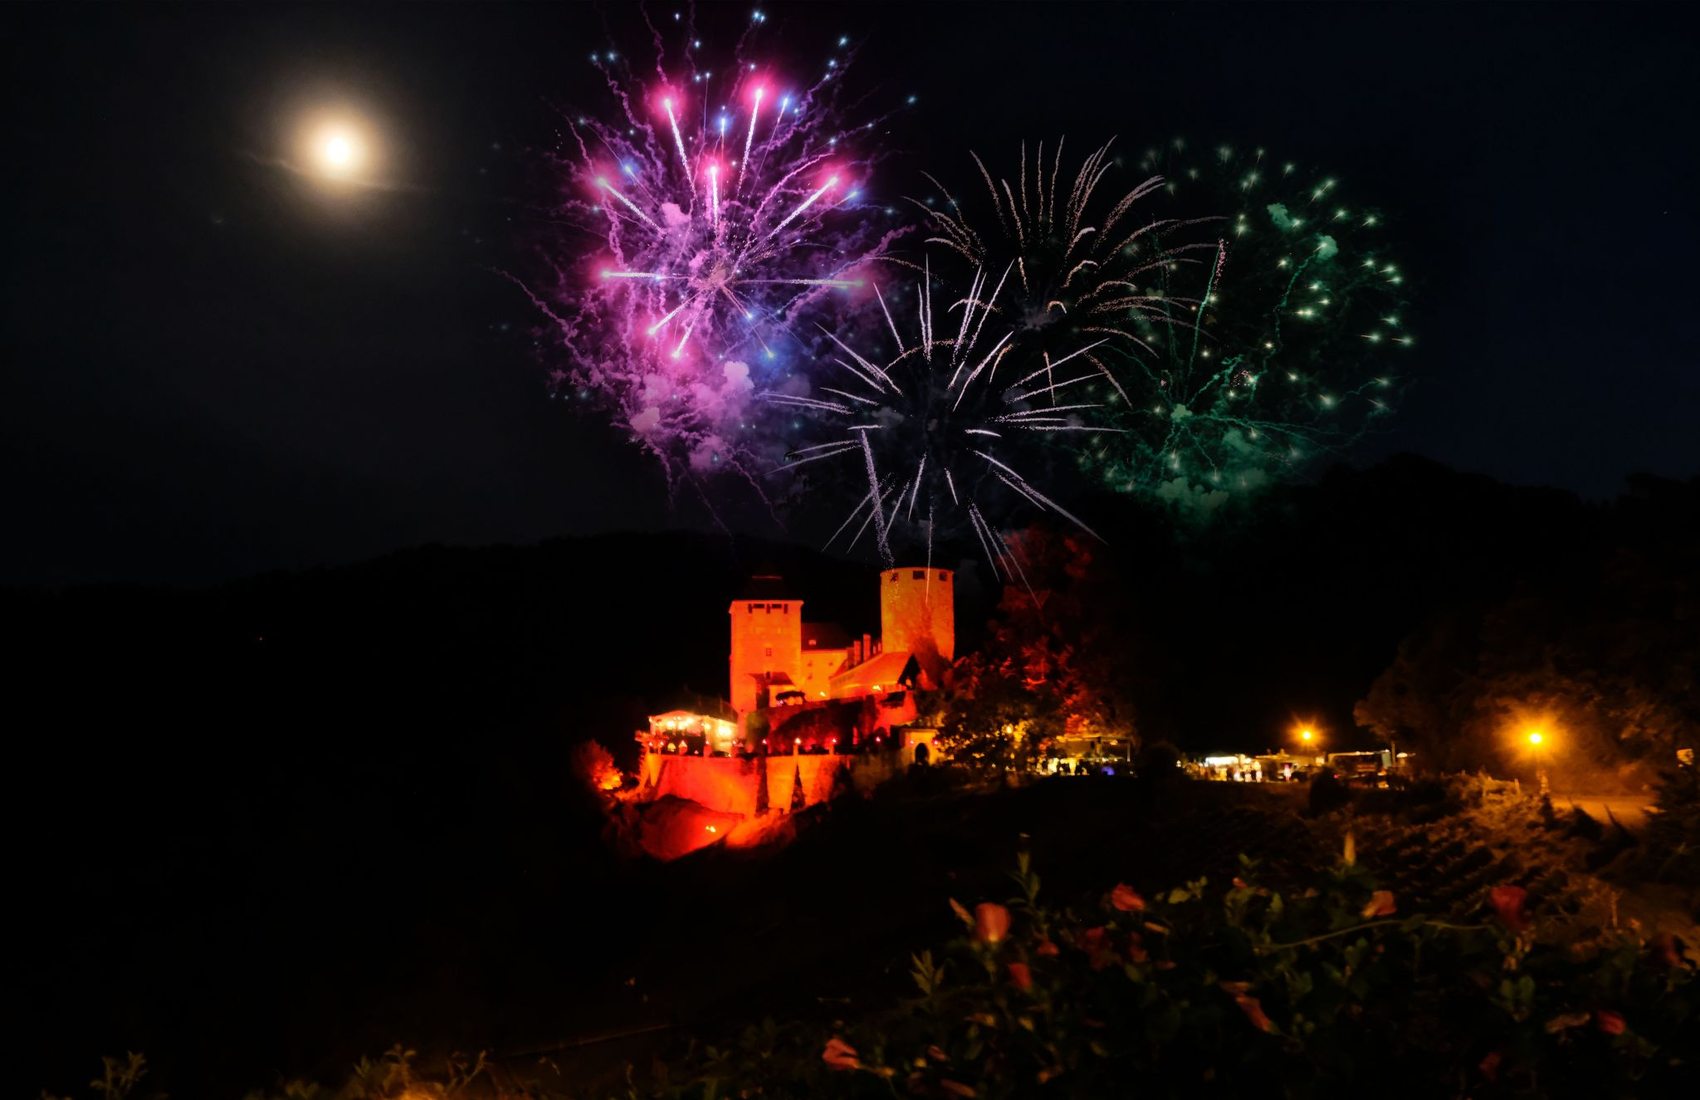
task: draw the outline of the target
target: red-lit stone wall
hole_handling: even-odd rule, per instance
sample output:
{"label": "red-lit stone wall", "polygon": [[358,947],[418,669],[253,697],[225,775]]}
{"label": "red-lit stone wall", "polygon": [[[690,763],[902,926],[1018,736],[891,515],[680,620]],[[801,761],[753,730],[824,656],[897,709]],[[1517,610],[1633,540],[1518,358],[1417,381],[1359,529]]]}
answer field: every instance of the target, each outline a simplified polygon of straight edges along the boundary
{"label": "red-lit stone wall", "polygon": [[689,800],[712,812],[755,816],[760,777],[758,769],[766,767],[769,809],[776,811],[789,810],[797,781],[801,780],[805,805],[813,805],[830,799],[838,770],[848,768],[851,787],[864,794],[905,768],[912,760],[912,750],[896,748],[892,751],[853,755],[807,755],[756,757],[748,759],[647,754],[641,767],[641,800],[652,801],[669,796]]}
{"label": "red-lit stone wall", "polygon": [[954,659],[954,575],[952,570],[911,568],[885,569],[880,575],[882,647],[886,653],[908,652],[916,654],[928,686],[936,686],[943,669]]}
{"label": "red-lit stone wall", "polygon": [[729,607],[730,629],[730,700],[733,709],[741,718],[760,705],[756,673],[783,673],[796,683],[802,680],[802,600],[737,600]]}
{"label": "red-lit stone wall", "polygon": [[811,702],[828,698],[831,677],[844,666],[848,658],[849,651],[845,649],[825,649],[809,650],[805,649],[802,654],[802,674],[798,681],[799,688]]}

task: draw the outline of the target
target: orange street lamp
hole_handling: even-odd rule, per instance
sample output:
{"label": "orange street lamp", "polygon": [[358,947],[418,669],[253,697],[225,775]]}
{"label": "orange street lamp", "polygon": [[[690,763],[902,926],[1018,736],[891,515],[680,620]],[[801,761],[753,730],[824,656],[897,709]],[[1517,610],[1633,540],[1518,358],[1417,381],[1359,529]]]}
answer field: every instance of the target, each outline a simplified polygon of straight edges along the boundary
{"label": "orange street lamp", "polygon": [[1540,730],[1531,730],[1526,735],[1528,743],[1536,761],[1537,779],[1540,794],[1545,795],[1549,794],[1549,785],[1545,762],[1546,737]]}

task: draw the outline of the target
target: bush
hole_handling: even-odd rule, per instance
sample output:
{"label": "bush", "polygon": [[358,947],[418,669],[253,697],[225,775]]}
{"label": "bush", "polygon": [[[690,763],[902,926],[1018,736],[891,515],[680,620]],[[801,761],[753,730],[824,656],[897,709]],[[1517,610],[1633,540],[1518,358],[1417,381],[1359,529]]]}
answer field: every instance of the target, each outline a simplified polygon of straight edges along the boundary
{"label": "bush", "polygon": [[1700,887],[1700,770],[1692,765],[1684,765],[1664,775],[1658,783],[1655,805],[1658,812],[1647,827],[1644,859],[1647,874],[1654,879],[1690,887]]}
{"label": "bush", "polygon": [[1383,789],[1370,789],[1359,794],[1353,802],[1354,813],[1360,815],[1383,814],[1411,824],[1431,823],[1463,812],[1467,803],[1466,781],[1455,777],[1446,779],[1430,777]]}
{"label": "bush", "polygon": [[1148,781],[1165,782],[1177,778],[1182,774],[1179,765],[1181,757],[1179,751],[1172,743],[1164,741],[1142,744],[1136,759],[1136,772],[1139,777]]}
{"label": "bush", "polygon": [[906,1004],[823,1028],[802,1025],[749,1027],[737,1041],[670,1068],[657,1096],[839,1096],[1012,1097],[1036,1093],[1062,1096],[1347,1095],[1363,1089],[1407,1095],[1675,1095],[1696,1084],[1687,1056],[1700,1036],[1693,972],[1670,941],[1648,943],[1616,933],[1562,945],[1543,941],[1522,888],[1503,885],[1485,893],[1480,923],[1458,924],[1407,913],[1359,867],[1339,867],[1296,896],[1261,888],[1250,860],[1231,883],[1218,888],[1201,879],[1147,898],[1123,885],[1077,912],[1040,905],[1037,879],[1023,858],[1016,874],[1017,898],[968,909],[952,901],[964,932],[939,958],[924,950],[910,959],[917,996]]}
{"label": "bush", "polygon": [[1316,774],[1310,784],[1307,797],[1307,805],[1310,813],[1314,816],[1324,815],[1344,807],[1351,801],[1351,794],[1346,785],[1328,771],[1323,771]]}
{"label": "bush", "polygon": [[[1504,885],[1483,889],[1479,916],[1462,923],[1410,913],[1360,865],[1342,864],[1285,895],[1258,883],[1258,864],[1241,856],[1239,874],[1222,886],[1200,879],[1146,897],[1124,884],[1075,908],[1059,909],[1040,901],[1040,882],[1024,854],[1017,862],[1014,898],[967,907],[951,901],[962,931],[938,956],[924,949],[908,959],[915,997],[824,1026],[802,1022],[751,1025],[726,1045],[697,1047],[620,1093],[634,1097],[1016,1097],[1038,1093],[1065,1097],[1334,1096],[1370,1091],[1396,1095],[1494,1097],[1692,1095],[1697,1081],[1689,1054],[1700,1040],[1700,1003],[1694,970],[1670,936],[1644,940],[1632,932],[1548,935],[1523,888]],[[452,1055],[439,1071],[421,1072],[412,1051],[399,1046],[380,1060],[362,1062],[340,1091],[296,1082],[254,1099],[419,1100],[473,1095],[487,1062]],[[144,1063],[111,1059],[95,1088],[110,1100],[129,1096]],[[559,1094],[533,1088],[519,1093],[537,1100]]]}
{"label": "bush", "polygon": [[571,767],[573,775],[590,790],[599,795],[618,789],[623,783],[624,777],[615,764],[611,754],[596,740],[587,740],[574,747],[571,753]]}

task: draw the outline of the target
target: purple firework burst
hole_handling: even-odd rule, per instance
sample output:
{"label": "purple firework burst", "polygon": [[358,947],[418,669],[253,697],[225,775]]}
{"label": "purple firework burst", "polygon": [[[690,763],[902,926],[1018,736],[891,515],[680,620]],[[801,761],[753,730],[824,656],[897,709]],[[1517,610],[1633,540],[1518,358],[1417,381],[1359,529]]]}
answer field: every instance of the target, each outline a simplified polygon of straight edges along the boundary
{"label": "purple firework burst", "polygon": [[820,337],[816,322],[827,322],[868,280],[867,269],[896,235],[885,227],[887,211],[864,197],[872,123],[848,130],[835,103],[848,55],[832,56],[813,81],[789,81],[779,67],[756,60],[748,33],[723,65],[708,67],[696,42],[673,62],[660,47],[653,72],[637,77],[611,54],[595,57],[617,109],[610,118],[570,118],[555,161],[565,224],[539,247],[551,269],[544,285],[526,286],[567,355],[552,373],[558,390],[595,403],[661,460],[670,478],[734,471],[752,482],[774,464],[756,393],[785,387],[795,366],[810,361]]}

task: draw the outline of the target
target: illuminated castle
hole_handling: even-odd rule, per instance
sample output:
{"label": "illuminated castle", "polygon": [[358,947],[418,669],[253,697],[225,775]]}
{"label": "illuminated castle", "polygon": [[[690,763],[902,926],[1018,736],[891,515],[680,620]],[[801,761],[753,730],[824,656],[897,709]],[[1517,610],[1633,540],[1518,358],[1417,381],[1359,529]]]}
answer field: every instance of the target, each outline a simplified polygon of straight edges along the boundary
{"label": "illuminated castle", "polygon": [[[912,689],[933,690],[955,655],[953,571],[911,567],[880,572],[881,635],[852,637],[838,624],[805,620],[804,605],[776,574],[755,575],[729,607],[729,709],[683,709],[650,716],[649,730],[637,733],[647,751],[703,756],[846,750],[870,738],[883,743],[890,732],[916,718]],[[769,746],[769,732],[782,738]]]}
{"label": "illuminated castle", "polygon": [[837,624],[804,621],[804,605],[777,575],[757,575],[730,605],[729,710],[715,702],[650,716],[648,729],[635,732],[640,746],[639,781],[631,800],[639,805],[660,803],[666,811],[633,834],[641,849],[666,860],[722,840],[735,847],[764,842],[773,819],[851,791],[865,793],[908,768],[931,762],[937,729],[917,724],[916,689],[935,689],[955,653],[953,572],[929,568],[902,568],[880,573],[881,636],[852,638]]}
{"label": "illuminated castle", "polygon": [[757,710],[790,704],[863,698],[909,687],[935,688],[943,670],[955,656],[953,572],[945,569],[905,568],[884,570],[880,575],[881,636],[853,639],[837,624],[805,621],[802,601],[788,593],[780,576],[758,575],[730,606],[729,698],[740,720]]}

